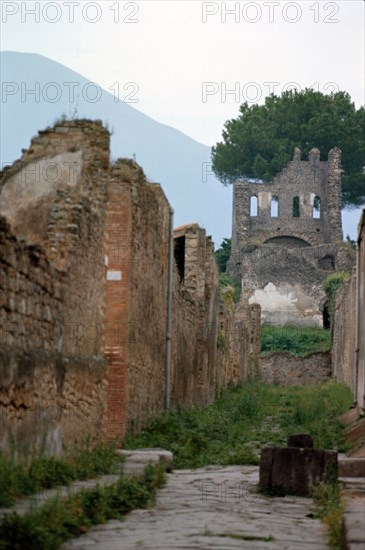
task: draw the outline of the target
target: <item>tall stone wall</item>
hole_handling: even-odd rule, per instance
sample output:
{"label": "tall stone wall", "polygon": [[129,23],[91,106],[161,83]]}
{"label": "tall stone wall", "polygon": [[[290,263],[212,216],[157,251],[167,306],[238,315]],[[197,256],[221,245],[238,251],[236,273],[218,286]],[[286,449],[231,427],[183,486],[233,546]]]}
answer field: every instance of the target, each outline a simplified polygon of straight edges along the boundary
{"label": "tall stone wall", "polygon": [[173,313],[174,317],[172,341],[171,401],[173,406],[204,406],[213,401],[216,395],[217,373],[217,361],[216,357],[217,343],[217,319],[219,286],[218,279],[218,269],[215,261],[213,245],[210,239],[206,237],[205,231],[196,224],[180,227],[174,231],[174,246],[175,260]]}
{"label": "tall stone wall", "polygon": [[259,308],[242,302],[238,311],[228,310],[219,299],[218,271],[212,241],[196,223],[181,227],[170,235],[171,208],[160,186],[147,181],[142,169],[132,160],[119,160],[111,165],[109,159],[109,134],[98,121],[62,121],[38,134],[19,161],[2,173],[0,189],[1,208],[0,225],[0,364],[1,448],[8,449],[14,444],[23,454],[42,446],[47,453],[61,453],[65,447],[87,435],[97,438],[123,438],[127,430],[134,432],[163,411],[166,392],[165,373],[166,358],[169,252],[170,236],[174,241],[173,276],[173,311],[171,369],[171,407],[203,406],[211,403],[223,387],[256,375],[259,346]]}
{"label": "tall stone wall", "polygon": [[365,407],[365,210],[363,210],[358,233],[358,258],[357,267],[353,272],[350,280],[344,283],[337,293],[333,342],[333,372],[337,379],[350,387],[354,394],[354,399],[360,407]]}
{"label": "tall stone wall", "polygon": [[333,358],[333,374],[339,382],[344,383],[353,390],[354,385],[355,347],[356,307],[356,273],[354,272],[350,280],[344,283],[337,293],[333,341],[333,348],[332,352]]}
{"label": "tall stone wall", "polygon": [[0,305],[1,333],[1,446],[6,449],[15,444],[23,453],[43,446],[49,453],[60,453],[65,445],[70,445],[84,434],[100,437],[104,403],[106,363],[103,352],[102,327],[104,320],[104,287],[105,269],[100,247],[104,224],[106,181],[109,153],[109,135],[99,122],[74,121],[59,124],[36,137],[18,162],[2,173],[0,198],[2,218],[1,227],[1,293],[4,297]]}
{"label": "tall stone wall", "polygon": [[358,349],[357,354],[358,368],[357,395],[357,402],[364,410],[365,406],[365,209],[363,209],[362,215],[359,226],[358,239],[359,258],[358,269],[359,273],[358,296],[357,312],[358,314]]}

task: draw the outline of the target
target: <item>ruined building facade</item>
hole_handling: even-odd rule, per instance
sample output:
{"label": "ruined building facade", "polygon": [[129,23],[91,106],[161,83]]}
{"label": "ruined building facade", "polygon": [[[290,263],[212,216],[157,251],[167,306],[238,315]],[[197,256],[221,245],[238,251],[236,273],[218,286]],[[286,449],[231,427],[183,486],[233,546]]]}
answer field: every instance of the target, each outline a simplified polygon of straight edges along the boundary
{"label": "ruined building facade", "polygon": [[242,281],[242,288],[251,303],[259,303],[262,309],[262,323],[275,325],[328,326],[325,294],[321,284],[332,271],[351,269],[353,260],[342,240],[341,207],[341,152],[337,147],[329,152],[327,161],[320,161],[320,152],[317,148],[310,151],[308,160],[302,160],[300,149],[295,149],[294,158],[282,172],[269,184],[236,181],[234,185],[233,198],[232,252],[227,268],[230,275]]}
{"label": "ruined building facade", "polygon": [[[171,208],[160,185],[148,182],[141,168],[134,161],[123,159],[110,163],[110,134],[99,121],[75,120],[59,122],[52,128],[39,132],[21,158],[1,173],[0,199],[0,448],[7,449],[14,447],[23,454],[42,447],[46,453],[59,453],[87,434],[95,439],[123,438],[127,430],[137,430],[164,410],[168,388],[171,407],[208,405],[229,383],[238,383],[255,372],[259,347],[260,312],[258,307],[246,304],[237,319],[220,299],[217,268],[212,241],[196,223],[181,227],[171,234]],[[167,319],[169,267],[173,270],[172,303],[173,316],[169,334]],[[171,338],[171,359],[169,382],[166,376],[167,341]],[[174,250],[172,265],[170,261],[171,238]]]}

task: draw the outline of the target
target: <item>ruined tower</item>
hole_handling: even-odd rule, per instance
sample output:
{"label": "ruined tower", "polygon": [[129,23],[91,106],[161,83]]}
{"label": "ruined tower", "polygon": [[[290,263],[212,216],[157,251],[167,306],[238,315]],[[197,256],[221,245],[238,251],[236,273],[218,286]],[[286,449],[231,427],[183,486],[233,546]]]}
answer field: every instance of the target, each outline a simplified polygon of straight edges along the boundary
{"label": "ruined tower", "polygon": [[322,285],[329,272],[350,267],[352,260],[343,244],[341,216],[341,151],[336,147],[329,152],[327,161],[320,161],[320,152],[317,148],[310,151],[308,160],[301,160],[301,151],[295,148],[293,160],[269,183],[235,182],[233,192],[232,252],[227,268],[228,274],[242,281],[242,289],[251,302],[256,302],[261,305],[263,322],[269,324],[292,324],[322,326],[325,297]]}

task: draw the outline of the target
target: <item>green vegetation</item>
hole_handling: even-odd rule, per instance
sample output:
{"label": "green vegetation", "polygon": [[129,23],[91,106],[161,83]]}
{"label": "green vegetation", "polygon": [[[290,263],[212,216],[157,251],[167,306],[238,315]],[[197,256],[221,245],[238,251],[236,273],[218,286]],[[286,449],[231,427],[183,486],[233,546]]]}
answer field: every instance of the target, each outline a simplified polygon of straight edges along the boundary
{"label": "green vegetation", "polygon": [[231,253],[231,239],[225,238],[224,239],[219,248],[215,252],[215,257],[220,271],[219,280],[219,284],[221,292],[221,295],[226,305],[227,309],[234,309],[235,305],[240,300],[241,288],[240,282],[230,277],[226,272],[227,263]]}
{"label": "green vegetation", "polygon": [[226,266],[230,256],[231,252],[231,239],[227,238],[224,238],[224,239],[220,246],[215,252],[215,256],[219,269],[221,273],[225,273],[226,271]]}
{"label": "green vegetation", "polygon": [[165,476],[162,468],[149,466],[141,478],[120,478],[116,484],[105,488],[98,487],[90,490],[83,491],[65,501],[58,500],[50,502],[37,511],[33,512],[21,517],[15,514],[7,516],[0,525],[0,550],[56,550],[65,541],[73,537],[79,536],[87,531],[91,526],[105,522],[110,519],[120,519],[129,511],[136,508],[146,508],[153,502],[157,489],[164,484]]}
{"label": "green vegetation", "polygon": [[348,280],[351,276],[346,272],[343,271],[330,274],[323,283],[323,287],[326,293],[328,302],[328,308],[330,320],[331,331],[333,331],[336,302],[336,298],[337,292],[344,282]]}
{"label": "green vegetation", "polygon": [[275,175],[283,169],[292,158],[295,146],[302,150],[302,158],[306,160],[311,149],[316,148],[320,149],[322,159],[326,160],[329,150],[336,146],[341,149],[344,172],[341,184],[343,206],[361,206],[365,200],[365,175],[363,171],[363,162],[365,155],[365,108],[362,106],[357,110],[348,93],[341,91],[328,95],[309,89],[301,91],[286,91],[280,96],[272,95],[266,98],[262,105],[244,103],[240,106],[237,118],[229,120],[225,123],[222,135],[222,141],[212,148],[213,171],[223,184],[229,184],[239,178],[271,181]]}
{"label": "green vegetation", "polygon": [[341,501],[340,488],[337,482],[333,484],[322,484],[315,488],[313,496],[316,502],[317,510],[317,515],[328,528],[329,544],[331,549],[338,550],[345,550],[345,544],[342,521],[344,509],[344,503]]}
{"label": "green vegetation", "polygon": [[261,354],[264,356],[271,352],[280,352],[285,351],[297,356],[304,357],[312,353],[329,351],[331,348],[331,331],[320,328],[299,328],[291,326],[281,327],[261,326]]}
{"label": "green vegetation", "polygon": [[15,452],[9,456],[0,451],[0,506],[10,506],[17,497],[33,494],[43,488],[50,488],[60,485],[66,485],[74,480],[85,480],[100,475],[114,472],[123,459],[115,452],[116,442],[98,443],[92,446],[87,439],[62,457],[33,456],[27,461],[23,459],[15,459]]}
{"label": "green vegetation", "polygon": [[240,282],[232,278],[225,273],[220,273],[219,282],[221,294],[225,303],[228,308],[233,307],[234,309],[234,304],[238,303],[240,299],[241,291],[241,287]]}
{"label": "green vegetation", "polygon": [[199,467],[209,464],[258,464],[261,447],[268,444],[286,446],[288,434],[308,432],[313,435],[315,446],[322,448],[344,450],[345,446],[342,430],[337,418],[343,412],[352,404],[352,394],[346,386],[330,382],[321,385],[300,387],[286,387],[274,386],[258,382],[248,382],[243,385],[227,390],[210,407],[171,412],[155,419],[143,430],[134,436],[127,436],[125,444],[127,448],[150,447],[160,447],[171,450],[174,454],[174,464],[176,468],[190,468]]}

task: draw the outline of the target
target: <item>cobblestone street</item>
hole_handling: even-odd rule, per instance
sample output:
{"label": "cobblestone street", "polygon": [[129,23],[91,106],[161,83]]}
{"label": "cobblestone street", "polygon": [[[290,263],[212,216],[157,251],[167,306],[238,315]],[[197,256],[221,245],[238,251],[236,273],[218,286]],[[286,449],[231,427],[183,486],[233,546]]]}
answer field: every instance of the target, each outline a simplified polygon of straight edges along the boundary
{"label": "cobblestone street", "polygon": [[206,550],[246,549],[295,550],[321,550],[327,548],[326,534],[320,521],[313,518],[313,503],[311,499],[298,497],[270,498],[255,494],[255,486],[258,481],[258,468],[254,466],[209,466],[204,468],[193,470],[177,470],[168,476],[168,481],[165,487],[159,491],[155,505],[151,509],[134,511],[127,515],[124,521],[112,521],[91,529],[86,535],[68,542],[62,546],[62,550],[84,549],[115,550],[149,549],[154,550],[187,550],[192,548]]}

